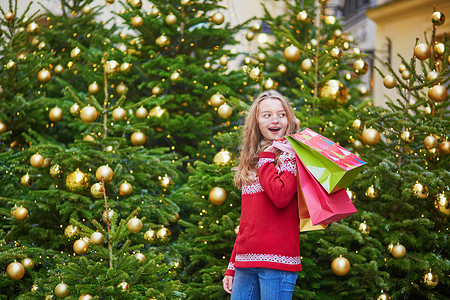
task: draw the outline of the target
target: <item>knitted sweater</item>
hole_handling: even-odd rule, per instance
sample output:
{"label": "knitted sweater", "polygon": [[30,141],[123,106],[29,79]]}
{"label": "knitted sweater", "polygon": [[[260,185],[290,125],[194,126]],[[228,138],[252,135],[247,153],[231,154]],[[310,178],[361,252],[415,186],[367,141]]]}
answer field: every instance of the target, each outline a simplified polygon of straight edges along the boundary
{"label": "knitted sweater", "polygon": [[242,208],[239,229],[230,261],[225,275],[234,276],[235,268],[244,268],[259,267],[291,271],[301,271],[299,244],[299,224],[296,177],[297,171],[295,157],[285,152],[280,155],[280,166],[275,166],[275,154],[271,152],[260,152],[258,166],[258,176],[253,183],[242,187]]}

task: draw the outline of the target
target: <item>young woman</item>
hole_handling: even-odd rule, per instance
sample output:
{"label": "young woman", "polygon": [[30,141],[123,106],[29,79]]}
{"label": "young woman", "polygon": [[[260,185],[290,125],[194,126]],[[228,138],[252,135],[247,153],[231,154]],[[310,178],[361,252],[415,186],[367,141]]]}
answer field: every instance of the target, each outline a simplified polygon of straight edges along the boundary
{"label": "young woman", "polygon": [[267,91],[260,94],[251,106],[245,121],[240,159],[235,176],[235,185],[242,190],[242,206],[239,230],[229,264],[223,280],[223,287],[231,296],[231,300],[250,299],[272,300],[277,299],[291,299],[298,273],[301,269],[299,246],[299,224],[296,175],[296,164],[294,156],[276,149],[271,145],[274,140],[281,139],[286,135],[295,133],[300,129],[293,111],[288,102],[281,94],[275,91]]}

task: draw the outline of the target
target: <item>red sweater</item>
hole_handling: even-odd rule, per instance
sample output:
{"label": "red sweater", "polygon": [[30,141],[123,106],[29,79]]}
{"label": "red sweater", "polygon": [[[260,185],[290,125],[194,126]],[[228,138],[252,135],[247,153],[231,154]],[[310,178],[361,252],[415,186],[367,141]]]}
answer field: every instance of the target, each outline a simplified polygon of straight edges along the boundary
{"label": "red sweater", "polygon": [[295,157],[285,152],[280,155],[280,166],[275,166],[275,154],[271,152],[260,152],[258,166],[258,177],[253,183],[242,187],[242,206],[239,230],[226,274],[234,277],[235,267],[242,268],[261,267],[289,271],[301,271],[299,244],[299,222],[296,177],[297,173]]}

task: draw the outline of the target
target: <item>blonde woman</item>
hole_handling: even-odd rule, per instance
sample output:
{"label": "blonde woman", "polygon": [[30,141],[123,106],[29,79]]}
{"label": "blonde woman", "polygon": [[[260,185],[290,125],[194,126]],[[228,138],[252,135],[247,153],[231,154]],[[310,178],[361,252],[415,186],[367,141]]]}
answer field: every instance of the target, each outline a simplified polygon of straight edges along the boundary
{"label": "blonde woman", "polygon": [[252,299],[272,300],[277,299],[292,299],[294,288],[298,273],[301,269],[301,265],[299,249],[299,220],[298,211],[295,156],[272,147],[273,140],[281,139],[286,135],[298,132],[299,126],[292,109],[287,100],[279,93],[275,91],[266,91],[259,95],[249,109],[244,125],[242,146],[239,163],[234,178],[236,186],[242,190],[242,207],[239,231],[225,276],[223,280],[223,288],[231,295],[231,300]]}

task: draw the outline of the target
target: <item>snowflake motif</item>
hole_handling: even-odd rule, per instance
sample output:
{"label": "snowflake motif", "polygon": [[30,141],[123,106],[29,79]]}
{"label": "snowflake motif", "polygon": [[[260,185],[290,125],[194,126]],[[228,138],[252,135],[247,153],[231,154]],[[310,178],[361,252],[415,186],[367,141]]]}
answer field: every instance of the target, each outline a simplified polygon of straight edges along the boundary
{"label": "snowflake motif", "polygon": [[293,257],[281,255],[271,254],[256,254],[252,253],[250,254],[237,254],[235,260],[237,262],[268,262],[284,264],[289,265],[297,265],[301,263],[300,257],[298,256]]}
{"label": "snowflake motif", "polygon": [[233,262],[229,262],[227,269],[230,270],[235,270],[234,263]]}

